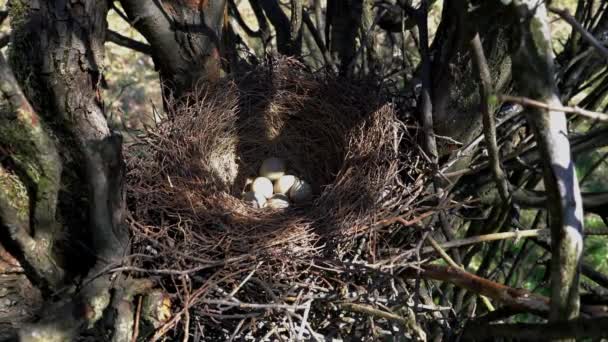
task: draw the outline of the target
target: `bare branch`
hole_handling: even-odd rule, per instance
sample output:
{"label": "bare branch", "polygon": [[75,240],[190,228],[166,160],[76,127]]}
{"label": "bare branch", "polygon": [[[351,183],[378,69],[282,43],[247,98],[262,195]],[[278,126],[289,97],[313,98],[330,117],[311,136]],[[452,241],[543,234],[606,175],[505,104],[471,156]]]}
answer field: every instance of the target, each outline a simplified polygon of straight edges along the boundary
{"label": "bare branch", "polygon": [[[547,314],[549,311],[549,298],[535,294],[525,290],[512,288],[480,277],[460,269],[430,264],[421,266],[419,273],[420,277],[448,282],[477,294],[479,294],[500,302],[510,307],[528,312],[539,314]],[[404,274],[409,277],[415,277],[418,270],[412,269],[408,269]]]}
{"label": "bare branch", "polygon": [[608,122],[608,115],[603,113],[591,111],[578,107],[563,106],[559,106],[551,105],[547,103],[540,101],[534,100],[529,98],[506,95],[498,95],[498,101],[507,101],[520,104],[524,106],[530,107],[534,107],[551,111],[558,112],[570,113],[575,114],[589,118],[595,120],[602,122]]}
{"label": "bare branch", "polygon": [[[473,237],[449,241],[446,242],[439,245],[438,246],[444,249],[459,247],[467,245],[485,242],[494,241],[513,238],[517,239],[529,237],[535,237],[540,235],[544,233],[548,234],[550,230],[546,229],[532,229],[530,230],[526,230],[510,232],[495,233],[491,234],[481,235]],[[436,250],[434,246],[432,247],[427,247],[422,250],[422,253],[428,253],[432,252]]]}
{"label": "bare branch", "polygon": [[150,45],[143,43],[110,30],[107,30],[106,40],[120,46],[125,47],[144,54],[148,55],[152,55],[152,49]]}
{"label": "bare branch", "polygon": [[421,106],[421,119],[425,136],[424,141],[425,151],[432,162],[436,166],[438,159],[438,155],[436,141],[433,126],[433,110],[430,91],[432,87],[431,80],[431,63],[429,51],[427,13],[428,9],[426,0],[422,0],[420,8],[415,11],[415,16],[419,31],[420,38],[421,70],[422,75]]}
{"label": "bare branch", "polygon": [[494,110],[492,106],[496,107],[496,103],[492,104],[491,100],[494,92],[490,72],[480,39],[479,33],[477,33],[471,42],[471,48],[473,52],[474,60],[478,70],[481,83],[480,91],[482,116],[483,122],[484,135],[490,160],[490,162],[494,177],[497,184],[498,190],[503,202],[508,203],[510,200],[509,186],[507,177],[503,170],[499,157],[499,150],[497,145],[496,130],[496,125],[493,114]]}
{"label": "bare branch", "polygon": [[[552,252],[551,267],[551,322],[578,318],[580,305],[578,293],[579,283],[579,266],[583,245],[582,233],[583,229],[583,206],[575,169],[571,156],[565,112],[548,109],[531,108],[527,113],[527,118],[531,125],[541,154],[544,167],[544,183],[549,200],[547,204],[550,218]],[[553,57],[550,32],[545,4],[532,1],[522,1],[512,5],[517,19],[515,41],[519,42],[512,52],[514,79],[517,87],[529,97],[548,104],[549,108],[562,108],[561,102],[555,91]]]}

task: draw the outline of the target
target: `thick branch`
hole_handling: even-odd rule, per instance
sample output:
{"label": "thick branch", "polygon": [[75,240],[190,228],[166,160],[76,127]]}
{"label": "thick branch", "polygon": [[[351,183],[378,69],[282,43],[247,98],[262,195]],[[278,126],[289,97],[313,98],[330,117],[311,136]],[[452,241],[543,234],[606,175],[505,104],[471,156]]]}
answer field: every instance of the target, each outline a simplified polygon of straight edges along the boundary
{"label": "thick branch", "polygon": [[[533,127],[544,165],[544,182],[548,197],[548,208],[550,215],[552,250],[551,275],[551,286],[552,294],[550,319],[554,321],[573,319],[579,316],[579,302],[578,289],[579,275],[578,268],[582,251],[583,210],[580,192],[573,162],[571,158],[566,118],[564,112],[545,110],[529,110],[528,119]],[[562,107],[558,96],[555,92],[553,64],[550,33],[545,5],[534,1],[520,1],[514,5],[519,20],[515,26],[519,29],[514,40],[520,43],[513,52],[513,73],[517,86],[530,97],[546,103],[552,107]]]}
{"label": "thick branch", "polygon": [[[549,299],[543,296],[535,294],[525,290],[512,288],[480,277],[460,269],[430,264],[422,266],[418,276],[428,279],[444,281],[448,282],[477,294],[487,297],[500,302],[512,308],[542,315],[549,313]],[[406,271],[406,276],[417,277],[417,270],[411,269]]]}
{"label": "thick branch", "polygon": [[[5,203],[3,219],[7,225],[12,225],[11,234],[22,250],[25,260],[34,271],[38,282],[53,289],[61,284],[64,274],[63,270],[52,260],[52,248],[55,241],[59,226],[55,219],[58,192],[60,188],[60,177],[62,166],[54,141],[48,135],[39,116],[34,110],[19,87],[17,82],[2,54],[0,54],[0,91],[10,104],[11,112],[0,116],[0,142],[11,149],[11,160],[22,175],[22,181],[29,188],[28,195],[33,206],[29,209],[33,220],[28,224],[16,222],[8,207],[13,203]],[[33,237],[29,236],[30,224],[33,229]]]}
{"label": "thick branch", "polygon": [[202,81],[214,81],[220,78],[220,46],[226,1],[222,0],[205,2],[207,6],[199,6],[198,2],[193,2],[176,0],[172,1],[153,1],[121,0],[121,4],[132,24],[146,39],[150,44],[153,57],[167,91],[171,91],[173,96],[179,97],[192,90]]}

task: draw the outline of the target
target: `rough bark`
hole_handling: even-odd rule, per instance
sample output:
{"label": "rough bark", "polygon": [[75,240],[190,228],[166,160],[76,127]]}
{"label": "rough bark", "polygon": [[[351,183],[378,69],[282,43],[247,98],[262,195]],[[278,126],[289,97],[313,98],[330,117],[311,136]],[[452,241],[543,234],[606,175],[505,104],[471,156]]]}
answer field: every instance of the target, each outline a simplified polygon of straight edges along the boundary
{"label": "rough bark", "polygon": [[48,134],[42,121],[22,92],[2,55],[0,55],[0,91],[8,101],[9,108],[0,112],[0,145],[6,149],[9,155],[0,154],[3,158],[11,157],[14,173],[0,167],[0,183],[4,191],[0,192],[0,221],[8,230],[10,238],[16,245],[20,252],[16,253],[23,265],[31,271],[32,279],[45,291],[57,290],[64,280],[64,270],[54,259],[54,244],[60,230],[59,224],[55,218],[62,166],[55,143]]}
{"label": "rough bark", "polygon": [[[86,231],[90,238],[89,248],[96,258],[95,266],[91,269],[82,289],[73,300],[48,305],[40,321],[23,329],[20,338],[25,341],[56,340],[70,340],[81,328],[90,326],[99,319],[110,302],[110,277],[100,272],[112,264],[120,263],[128,245],[128,237],[124,220],[123,164],[120,137],[111,132],[104,116],[99,88],[102,76],[105,38],[107,26],[106,19],[109,4],[104,1],[54,2],[14,0],[11,8],[19,8],[12,20],[16,40],[11,49],[13,66],[32,106],[48,124],[49,128],[62,138],[59,148],[64,156],[77,156],[82,161],[79,182],[86,185],[86,212]],[[35,237],[55,230],[51,223],[36,218],[31,234]],[[43,209],[54,219],[57,204],[55,199]],[[53,154],[45,150],[42,154],[28,154],[40,163]],[[54,175],[61,173],[61,165],[52,164]],[[63,234],[71,234],[75,227],[67,225]],[[37,133],[37,127],[28,127],[30,133]],[[60,238],[51,233],[51,240]],[[66,216],[78,214],[65,212]]]}
{"label": "rough bark", "polygon": [[148,41],[152,49],[152,56],[164,87],[165,95],[171,95],[178,98],[186,94],[197,86],[202,86],[207,82],[215,81],[220,78],[222,33],[226,12],[226,0],[194,1],[180,0],[158,1],[120,0],[122,5],[132,24]]}

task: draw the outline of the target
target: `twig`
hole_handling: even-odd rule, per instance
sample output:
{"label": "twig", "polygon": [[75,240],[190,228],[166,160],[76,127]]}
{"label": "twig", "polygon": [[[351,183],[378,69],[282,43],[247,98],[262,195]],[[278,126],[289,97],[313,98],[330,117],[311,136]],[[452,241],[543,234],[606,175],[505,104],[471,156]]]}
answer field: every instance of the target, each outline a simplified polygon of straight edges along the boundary
{"label": "twig", "polygon": [[429,211],[424,213],[423,213],[413,219],[407,220],[404,219],[403,216],[398,216],[381,220],[376,223],[376,225],[383,226],[387,226],[397,222],[402,224],[404,226],[411,226],[420,222],[424,219],[435,214],[437,212],[435,211]]}
{"label": "twig", "polygon": [[255,267],[245,278],[233,291],[232,290],[229,296],[232,297],[239,291],[241,287],[245,285],[254,274],[259,267],[264,263],[261,260]]}
{"label": "twig", "polygon": [[507,101],[517,103],[526,106],[530,107],[530,106],[551,111],[555,111],[559,112],[570,113],[586,117],[595,120],[602,122],[608,122],[608,115],[603,113],[591,111],[579,107],[563,106],[552,106],[546,103],[528,98],[524,97],[520,97],[507,95],[498,95],[497,97],[499,101]]}
{"label": "twig", "polygon": [[463,267],[462,266],[457,264],[434,239],[430,236],[427,237],[429,238],[427,238],[431,245],[434,250],[438,252],[441,257],[452,267],[459,269],[463,269]]}
{"label": "twig", "polygon": [[[312,303],[312,299],[307,302],[307,306],[303,314],[302,318],[301,323],[297,337],[298,341],[302,340],[304,331],[305,328],[307,323],[308,317]],[[311,335],[313,334],[311,331]]]}
{"label": "twig", "polygon": [[[481,235],[473,237],[450,241],[443,243],[438,246],[443,249],[447,249],[457,247],[478,243],[485,242],[500,240],[512,238],[518,239],[520,238],[535,237],[540,235],[544,233],[549,233],[549,229],[533,229],[531,230],[526,230],[511,232],[506,232]],[[434,246],[423,249],[422,253],[429,253],[436,249]]]}
{"label": "twig", "polygon": [[136,313],[132,337],[131,342],[137,342],[137,339],[139,335],[139,324],[141,317],[141,310],[143,298],[144,297],[140,295],[138,298]]}
{"label": "twig", "polygon": [[397,322],[406,325],[407,323],[406,319],[396,314],[377,309],[367,305],[352,303],[345,302],[337,304],[341,309],[366,314],[385,319]]}
{"label": "twig", "polygon": [[234,340],[235,338],[245,321],[245,318],[244,318],[242,319],[241,319],[236,327],[233,332],[229,339],[229,342],[235,341]]}
{"label": "twig", "polygon": [[308,307],[305,305],[300,305],[278,304],[269,304],[247,303],[241,302],[239,303],[223,300],[206,299],[199,302],[206,304],[223,305],[230,307],[236,307],[245,309],[257,309],[294,310],[303,310]]}

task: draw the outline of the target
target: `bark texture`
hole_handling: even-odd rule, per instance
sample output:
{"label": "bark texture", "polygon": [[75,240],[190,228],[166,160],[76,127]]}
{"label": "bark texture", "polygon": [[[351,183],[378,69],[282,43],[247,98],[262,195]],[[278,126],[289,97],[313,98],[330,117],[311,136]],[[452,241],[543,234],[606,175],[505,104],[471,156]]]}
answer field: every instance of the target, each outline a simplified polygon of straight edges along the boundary
{"label": "bark texture", "polygon": [[[28,195],[47,199],[41,205],[28,209],[34,213],[28,234],[51,245],[65,235],[76,234],[77,229],[66,222],[59,225],[56,215],[58,191],[68,179],[62,176],[62,164],[70,158],[77,158],[81,163],[71,180],[85,185],[86,206],[80,209],[85,211],[86,234],[90,237],[87,247],[96,260],[83,287],[73,300],[48,305],[40,321],[23,329],[20,336],[23,341],[70,340],[81,328],[89,327],[99,319],[110,302],[110,277],[101,271],[121,262],[128,247],[128,237],[124,219],[123,164],[120,137],[111,132],[106,121],[99,87],[102,81],[104,46],[106,35],[108,2],[94,0],[71,2],[55,1],[51,2],[14,0],[11,5],[14,12],[12,19],[15,41],[11,48],[11,59],[18,81],[25,90],[25,96],[12,98],[28,98],[32,105],[17,111],[17,120],[28,134],[26,143],[37,148],[39,153],[28,153],[44,177],[40,184],[53,186],[48,192],[40,191],[40,186]],[[47,130],[51,130],[61,139],[57,142],[59,154],[52,150],[54,145]],[[41,276],[57,290],[54,274]],[[4,94],[11,98],[11,91],[3,88]],[[22,248],[24,255],[32,254]],[[26,173],[26,179],[34,178]],[[13,160],[19,155],[11,154]]]}
{"label": "bark texture", "polygon": [[221,64],[221,46],[226,9],[226,0],[206,0],[192,1],[186,0],[154,1],[120,0],[122,5],[133,25],[150,43],[152,50],[152,55],[164,86],[165,95],[171,95],[178,98],[200,85],[218,80],[220,76]]}

